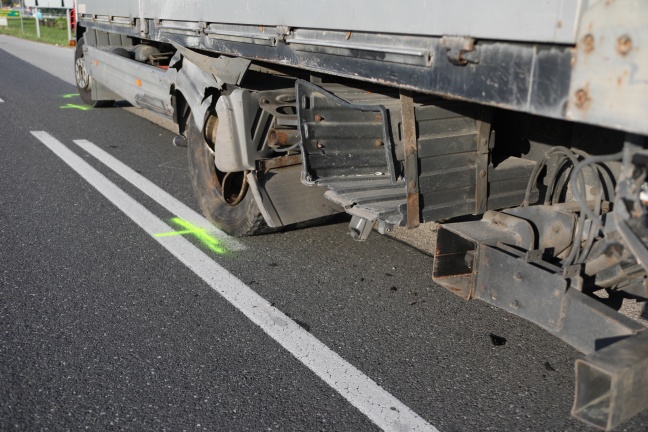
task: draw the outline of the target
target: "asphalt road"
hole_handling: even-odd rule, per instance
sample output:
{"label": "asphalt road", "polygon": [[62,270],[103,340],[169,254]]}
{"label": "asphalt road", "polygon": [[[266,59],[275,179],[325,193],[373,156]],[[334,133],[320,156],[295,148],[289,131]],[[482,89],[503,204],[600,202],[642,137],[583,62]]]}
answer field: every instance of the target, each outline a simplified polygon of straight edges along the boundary
{"label": "asphalt road", "polygon": [[[172,133],[120,108],[82,110],[69,106],[81,104],[73,86],[55,74],[64,71],[67,51],[43,64],[30,48],[19,49],[21,57],[35,57],[28,63],[8,53],[19,43],[4,37],[0,41],[0,286],[0,431],[67,430],[323,430],[352,431],[425,429],[447,431],[586,431],[591,429],[570,417],[574,361],[580,354],[535,326],[479,302],[466,302],[430,282],[431,257],[398,241],[375,234],[365,244],[352,241],[344,222],[229,242],[223,238],[222,249],[214,253],[192,235],[155,237],[157,227],[176,229],[170,219],[177,215],[90,154],[95,145],[194,211],[198,210],[190,187],[184,149],[171,146]],[[616,430],[645,431],[648,424],[646,412]],[[493,345],[490,334],[506,338],[506,345]]]}

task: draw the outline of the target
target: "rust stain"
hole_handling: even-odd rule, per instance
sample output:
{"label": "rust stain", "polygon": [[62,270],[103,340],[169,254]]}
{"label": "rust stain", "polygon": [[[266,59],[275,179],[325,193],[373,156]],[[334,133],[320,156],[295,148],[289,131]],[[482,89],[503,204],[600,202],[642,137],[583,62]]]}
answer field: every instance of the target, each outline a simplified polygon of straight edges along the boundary
{"label": "rust stain", "polygon": [[619,54],[623,56],[626,56],[632,49],[632,41],[630,37],[626,34],[624,34],[617,39],[617,44],[616,49]]}
{"label": "rust stain", "polygon": [[345,36],[345,40],[349,40],[351,36],[352,32],[350,31],[349,30]]}
{"label": "rust stain", "polygon": [[562,28],[563,25],[562,20],[559,20],[557,23],[556,27],[559,29]]}
{"label": "rust stain", "polygon": [[577,90],[574,95],[574,103],[577,108],[587,110],[591,105],[591,97],[589,93],[589,84],[583,88]]}
{"label": "rust stain", "polygon": [[419,195],[417,191],[412,193],[408,193],[407,198],[407,204],[408,215],[407,225],[409,229],[414,228],[420,226],[419,212],[420,214],[419,203]]}
{"label": "rust stain", "polygon": [[265,173],[272,169],[280,168],[290,166],[297,165],[301,165],[302,161],[301,155],[296,155],[292,156],[287,156],[271,159],[260,161],[258,162],[261,170]]}
{"label": "rust stain", "polygon": [[583,37],[582,42],[584,52],[589,54],[590,53],[594,50],[595,46],[595,41],[594,37],[590,32]]}

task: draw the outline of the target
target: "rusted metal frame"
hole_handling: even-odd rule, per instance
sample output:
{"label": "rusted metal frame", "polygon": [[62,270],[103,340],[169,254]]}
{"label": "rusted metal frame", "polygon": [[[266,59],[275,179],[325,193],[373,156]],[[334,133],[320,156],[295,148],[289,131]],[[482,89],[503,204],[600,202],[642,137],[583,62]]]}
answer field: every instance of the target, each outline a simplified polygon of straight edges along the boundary
{"label": "rusted metal frame", "polygon": [[418,154],[415,111],[412,92],[407,91],[401,91],[400,96],[402,119],[403,141],[405,153],[404,165],[405,177],[407,189],[407,228],[416,228],[420,223],[420,205],[419,182]]}
{"label": "rusted metal frame", "polygon": [[577,349],[588,354],[645,329],[642,325],[620,314],[598,301],[574,288],[572,282],[561,275],[554,273],[548,263],[526,262],[524,253],[500,243],[496,248],[485,244],[480,245],[479,261],[476,265],[479,277],[475,287],[474,297],[532,322],[538,325]]}
{"label": "rusted metal frame", "polygon": [[610,430],[648,407],[648,394],[645,390],[648,386],[648,332],[644,330],[635,335],[615,343],[590,355],[583,359],[576,359],[576,389],[572,415],[583,421],[603,430]]}
{"label": "rusted metal frame", "polygon": [[285,156],[269,159],[260,160],[256,161],[257,166],[257,170],[262,172],[266,174],[272,169],[280,168],[290,166],[299,165],[302,163],[302,159],[301,155],[288,155],[290,156]]}
{"label": "rusted metal frame", "polygon": [[483,106],[479,110],[478,118],[476,126],[477,131],[476,142],[477,151],[476,149],[475,190],[475,204],[474,215],[482,214],[488,210],[488,169],[490,149],[494,143],[490,140],[491,128],[492,108]]}

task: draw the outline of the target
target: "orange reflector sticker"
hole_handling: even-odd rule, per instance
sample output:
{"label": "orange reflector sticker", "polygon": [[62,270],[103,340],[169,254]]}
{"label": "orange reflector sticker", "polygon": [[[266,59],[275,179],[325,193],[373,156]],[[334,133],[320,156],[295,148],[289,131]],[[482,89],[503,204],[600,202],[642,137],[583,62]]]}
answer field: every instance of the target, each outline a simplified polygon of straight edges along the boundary
{"label": "orange reflector sticker", "polygon": [[142,85],[142,81],[140,79],[136,79],[136,85],[139,87],[143,86]]}

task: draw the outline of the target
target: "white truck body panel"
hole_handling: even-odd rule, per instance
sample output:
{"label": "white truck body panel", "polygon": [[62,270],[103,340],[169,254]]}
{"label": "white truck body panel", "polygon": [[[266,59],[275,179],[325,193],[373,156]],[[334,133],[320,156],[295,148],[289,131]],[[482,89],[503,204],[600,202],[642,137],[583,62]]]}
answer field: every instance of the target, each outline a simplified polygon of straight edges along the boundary
{"label": "white truck body panel", "polygon": [[208,0],[187,2],[183,0],[112,0],[108,2],[100,0],[81,0],[78,5],[79,12],[102,16],[112,16],[198,22],[212,22],[249,25],[280,26],[333,30],[391,33],[434,36],[451,35],[469,36],[481,39],[505,40],[567,44],[575,43],[578,21],[583,0],[545,0],[541,1],[497,0],[483,1],[461,0],[409,0],[376,2],[371,0],[331,0],[316,2],[306,2],[299,0],[248,0],[233,2],[226,0]]}

